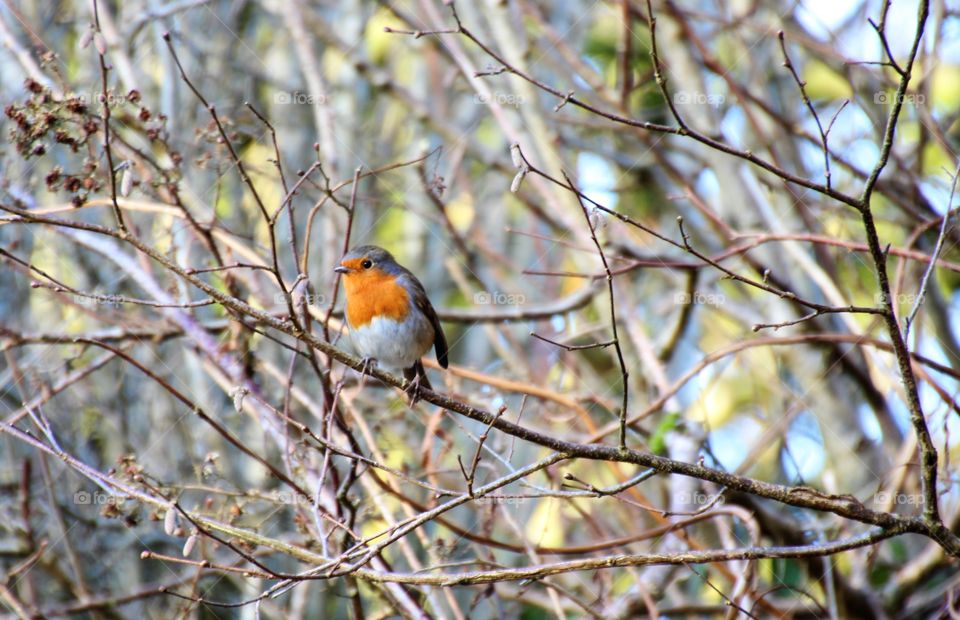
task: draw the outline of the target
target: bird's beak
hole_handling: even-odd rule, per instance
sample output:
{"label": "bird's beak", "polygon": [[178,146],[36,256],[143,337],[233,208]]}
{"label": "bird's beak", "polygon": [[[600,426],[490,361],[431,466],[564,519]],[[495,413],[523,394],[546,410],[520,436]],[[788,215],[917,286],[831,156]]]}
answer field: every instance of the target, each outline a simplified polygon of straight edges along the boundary
{"label": "bird's beak", "polygon": [[335,267],[334,271],[343,274],[348,273],[352,270],[349,268],[345,266],[341,265],[336,267]]}

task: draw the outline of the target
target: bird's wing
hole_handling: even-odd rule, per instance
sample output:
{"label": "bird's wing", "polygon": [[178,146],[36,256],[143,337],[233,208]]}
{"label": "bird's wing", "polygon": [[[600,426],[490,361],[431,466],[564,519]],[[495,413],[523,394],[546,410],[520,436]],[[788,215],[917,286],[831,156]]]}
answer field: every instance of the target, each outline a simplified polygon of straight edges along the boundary
{"label": "bird's wing", "polygon": [[448,349],[446,339],[438,315],[429,300],[424,289],[417,279],[410,274],[409,279],[413,293],[414,302],[419,309],[426,315],[434,329],[435,334],[434,339],[434,345],[437,359],[441,367],[448,368]]}

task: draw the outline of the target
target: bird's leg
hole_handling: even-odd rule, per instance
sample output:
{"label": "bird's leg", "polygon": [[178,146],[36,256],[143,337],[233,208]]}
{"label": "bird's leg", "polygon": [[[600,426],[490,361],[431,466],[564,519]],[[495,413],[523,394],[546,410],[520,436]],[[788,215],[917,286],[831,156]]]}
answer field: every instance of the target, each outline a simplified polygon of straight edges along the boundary
{"label": "bird's leg", "polygon": [[427,376],[421,360],[417,360],[413,366],[404,370],[404,377],[409,383],[404,389],[410,397],[410,407],[414,406],[421,398],[423,390],[434,390]]}
{"label": "bird's leg", "polygon": [[421,374],[417,373],[413,379],[408,381],[410,382],[404,391],[409,395],[410,399],[409,406],[413,407],[418,403],[421,398],[423,386],[421,383]]}
{"label": "bird's leg", "polygon": [[360,371],[361,376],[360,385],[360,390],[364,387],[366,379],[368,375],[368,371],[371,366],[377,363],[376,359],[372,357],[363,357],[363,364]]}

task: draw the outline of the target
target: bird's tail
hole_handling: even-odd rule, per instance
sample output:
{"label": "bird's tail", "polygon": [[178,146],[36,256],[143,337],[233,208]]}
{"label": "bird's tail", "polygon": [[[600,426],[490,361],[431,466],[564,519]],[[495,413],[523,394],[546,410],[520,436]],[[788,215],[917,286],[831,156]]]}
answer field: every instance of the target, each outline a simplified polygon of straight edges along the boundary
{"label": "bird's tail", "polygon": [[408,381],[412,381],[418,377],[420,386],[426,389],[433,391],[433,388],[428,378],[421,360],[417,360],[417,362],[411,367],[404,370],[404,376]]}

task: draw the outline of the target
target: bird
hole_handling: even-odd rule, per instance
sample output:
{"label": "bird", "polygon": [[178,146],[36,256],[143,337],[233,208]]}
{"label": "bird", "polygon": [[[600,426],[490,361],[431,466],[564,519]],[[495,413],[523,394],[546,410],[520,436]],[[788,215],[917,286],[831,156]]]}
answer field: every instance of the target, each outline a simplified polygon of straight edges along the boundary
{"label": "bird", "polygon": [[412,404],[418,402],[422,388],[433,390],[425,371],[421,358],[433,347],[441,368],[448,368],[448,346],[438,315],[430,302],[422,284],[412,272],[399,264],[387,250],[373,245],[362,245],[348,250],[334,270],[342,275],[346,299],[345,315],[354,347],[364,360],[364,370],[373,362],[385,370],[402,370],[404,378],[411,382],[407,388]]}

